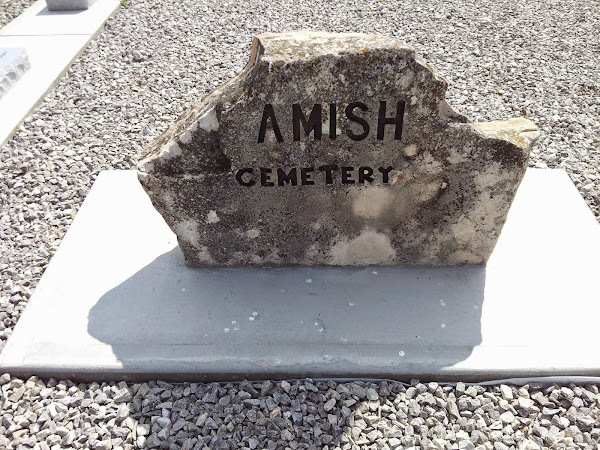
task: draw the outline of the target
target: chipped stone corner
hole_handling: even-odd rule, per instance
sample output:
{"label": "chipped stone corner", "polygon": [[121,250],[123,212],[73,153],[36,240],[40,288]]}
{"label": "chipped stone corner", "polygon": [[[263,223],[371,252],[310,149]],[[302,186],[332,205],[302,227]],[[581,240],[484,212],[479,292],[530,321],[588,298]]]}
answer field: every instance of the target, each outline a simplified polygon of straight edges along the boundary
{"label": "chipped stone corner", "polygon": [[477,130],[482,133],[485,137],[507,141],[522,149],[529,150],[532,145],[539,139],[540,133],[536,125],[530,120],[523,118],[512,118],[512,119],[492,121],[488,122],[479,122],[474,124]]}

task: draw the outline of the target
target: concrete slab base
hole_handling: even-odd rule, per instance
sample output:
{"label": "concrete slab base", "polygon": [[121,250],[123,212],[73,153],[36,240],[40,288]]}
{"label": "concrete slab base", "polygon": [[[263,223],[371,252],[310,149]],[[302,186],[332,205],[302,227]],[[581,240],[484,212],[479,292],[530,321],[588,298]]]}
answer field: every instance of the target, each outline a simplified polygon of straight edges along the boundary
{"label": "concrete slab base", "polygon": [[289,268],[285,269],[194,269],[186,267],[174,235],[153,208],[132,172],[104,172],[98,178],[0,356],[0,370],[20,376],[39,375],[84,380],[115,379],[224,380],[250,378],[352,377],[475,381],[523,376],[600,375],[600,337],[597,332],[599,315],[600,227],[564,171],[528,170],[488,267]]}
{"label": "concrete slab base", "polygon": [[97,0],[85,11],[49,11],[44,0],[38,0],[18,17],[0,30],[0,47],[17,47],[25,49],[32,67],[0,99],[0,146],[4,145],[23,121],[43,99],[46,94],[52,89],[75,60],[84,50],[89,42],[97,35],[108,18],[118,10],[120,4],[119,0]]}

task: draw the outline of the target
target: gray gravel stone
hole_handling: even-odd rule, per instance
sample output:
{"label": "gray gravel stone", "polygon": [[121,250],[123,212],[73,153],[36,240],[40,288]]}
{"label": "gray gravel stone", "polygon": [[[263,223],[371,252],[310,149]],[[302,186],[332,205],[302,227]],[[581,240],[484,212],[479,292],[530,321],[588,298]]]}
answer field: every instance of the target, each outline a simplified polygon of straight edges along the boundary
{"label": "gray gravel stone", "polygon": [[334,408],[336,404],[336,400],[335,398],[331,398],[323,405],[323,409],[326,411],[330,411]]}
{"label": "gray gravel stone", "polygon": [[500,384],[500,389],[502,396],[505,400],[511,400],[513,399],[513,395],[511,387],[503,384],[501,386]]}
{"label": "gray gravel stone", "polygon": [[2,386],[10,382],[10,374],[6,373],[5,373],[0,376],[0,386]]}
{"label": "gray gravel stone", "polygon": [[114,398],[115,403],[119,403],[126,402],[130,401],[132,398],[131,392],[127,389],[120,389],[116,394]]}
{"label": "gray gravel stone", "polygon": [[372,388],[368,388],[367,391],[366,395],[368,400],[373,401],[379,400],[379,395],[376,390]]}
{"label": "gray gravel stone", "polygon": [[366,391],[367,392],[365,388],[355,383],[351,385],[351,392],[355,395],[360,399],[364,399],[366,395]]}

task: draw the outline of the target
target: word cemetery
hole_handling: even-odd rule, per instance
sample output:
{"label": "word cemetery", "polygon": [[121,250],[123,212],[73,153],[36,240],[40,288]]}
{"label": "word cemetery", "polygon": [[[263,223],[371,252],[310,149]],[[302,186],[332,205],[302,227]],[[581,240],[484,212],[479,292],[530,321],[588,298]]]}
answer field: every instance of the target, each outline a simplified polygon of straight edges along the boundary
{"label": "word cemetery", "polygon": [[[294,168],[288,170],[279,168],[276,171],[276,175],[271,175],[275,170],[268,168],[260,168],[260,185],[264,187],[279,186],[284,186],[288,184],[294,186],[298,186],[298,173],[300,173],[301,186],[315,185],[316,180],[312,179],[315,167],[303,167],[298,170]],[[366,182],[373,183],[375,170],[369,167],[361,167],[356,169],[357,175],[357,180],[352,178],[355,171],[354,167],[331,165],[319,166],[317,170],[323,173],[319,179],[322,183],[333,184],[334,176],[334,172],[341,171],[341,184],[347,185],[356,183],[363,184]],[[245,168],[237,171],[235,177],[240,185],[250,187],[258,183],[252,176],[253,172],[253,168]],[[380,174],[382,184],[389,184],[389,173],[394,169],[390,166],[386,168],[380,166],[377,170]],[[270,181],[270,176],[275,176],[276,181]],[[246,174],[250,176],[245,178]]]}
{"label": "word cemetery", "polygon": [[293,32],[261,35],[254,40],[250,62],[242,72],[189,111],[144,150],[139,166],[139,179],[155,207],[177,236],[188,265],[213,267],[248,266],[336,265],[340,266],[485,264],[495,245],[514,196],[527,167],[530,149],[539,134],[534,124],[523,118],[473,124],[446,104],[446,81],[401,41],[377,35]]}

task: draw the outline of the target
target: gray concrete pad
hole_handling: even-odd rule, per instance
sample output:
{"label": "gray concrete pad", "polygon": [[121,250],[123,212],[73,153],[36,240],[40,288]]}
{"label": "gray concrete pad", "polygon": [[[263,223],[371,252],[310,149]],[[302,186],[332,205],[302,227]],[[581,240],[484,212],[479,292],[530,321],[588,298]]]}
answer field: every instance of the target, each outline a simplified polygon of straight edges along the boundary
{"label": "gray concrete pad", "polygon": [[496,249],[486,267],[289,268],[279,269],[194,269],[186,267],[175,237],[152,206],[132,171],[102,172],[42,279],[0,357],[0,369],[22,377],[32,374],[86,380],[163,378],[173,380],[220,380],[250,378],[333,377],[383,377],[400,379],[479,380],[525,376],[600,375],[600,338],[597,332],[600,301],[600,227],[564,171],[529,169],[517,194]]}

